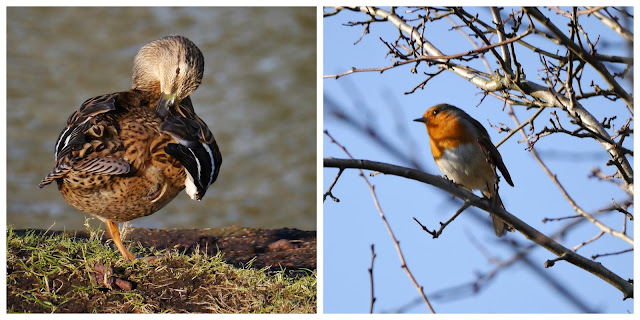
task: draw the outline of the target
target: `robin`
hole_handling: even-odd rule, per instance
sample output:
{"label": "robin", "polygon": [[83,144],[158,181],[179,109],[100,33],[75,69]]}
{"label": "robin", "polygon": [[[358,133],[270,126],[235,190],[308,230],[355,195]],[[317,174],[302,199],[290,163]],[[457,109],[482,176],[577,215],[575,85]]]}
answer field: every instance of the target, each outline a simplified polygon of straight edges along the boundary
{"label": "robin", "polygon": [[[448,104],[438,104],[427,110],[422,117],[413,121],[425,123],[428,132],[431,149],[436,165],[445,176],[454,182],[470,190],[481,190],[484,196],[492,199],[504,207],[497,192],[498,177],[495,168],[499,169],[508,184],[514,186],[513,182],[500,154],[491,141],[487,131],[482,124],[460,109]],[[497,217],[491,214],[495,232],[498,237],[505,235],[507,230],[512,231],[510,227]]]}

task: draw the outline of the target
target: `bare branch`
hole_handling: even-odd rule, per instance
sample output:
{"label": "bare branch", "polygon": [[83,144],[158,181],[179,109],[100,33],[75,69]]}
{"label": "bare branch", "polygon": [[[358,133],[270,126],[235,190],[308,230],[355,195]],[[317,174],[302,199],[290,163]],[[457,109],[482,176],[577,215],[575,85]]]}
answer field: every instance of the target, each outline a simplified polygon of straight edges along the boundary
{"label": "bare branch", "polygon": [[[530,100],[530,106],[550,106],[565,109],[569,108],[568,113],[575,119],[580,119],[585,126],[605,139],[599,142],[612,158],[621,175],[625,179],[626,185],[623,189],[629,194],[633,194],[633,169],[623,153],[618,150],[615,144],[608,143],[610,136],[593,116],[582,106],[578,103],[573,103],[568,99],[549,88],[527,80],[523,79],[516,83],[498,75],[488,77],[482,76],[480,72],[472,68],[451,62],[451,57],[443,54],[427,40],[422,38],[421,34],[414,28],[406,23],[403,19],[393,13],[373,7],[354,7],[349,10],[365,12],[370,15],[374,15],[391,23],[404,33],[409,34],[411,39],[430,56],[425,59],[438,64],[440,68],[444,68],[464,78],[478,87],[487,92],[514,90],[519,91],[534,98],[534,100]],[[559,37],[564,37],[565,41],[559,41],[564,45],[573,46],[572,51],[580,58],[599,68],[604,66],[594,57],[583,51],[573,43],[560,31],[556,29]],[[555,28],[536,8],[524,8],[527,12],[534,9],[533,14],[547,22],[547,28]],[[610,83],[614,86],[613,90],[617,96],[624,96],[615,86],[617,82]],[[342,74],[327,77],[335,77],[354,72],[349,71]],[[385,71],[373,67],[371,71]],[[632,109],[634,105],[625,100]],[[403,63],[411,63],[415,61],[403,61]],[[531,31],[530,27],[527,32]]]}
{"label": "bare branch", "polygon": [[[401,261],[401,268],[405,270],[405,271],[423,299],[426,305],[433,314],[436,314],[428,299],[424,292],[423,286],[419,285],[417,281],[410,270],[407,264],[400,246],[399,242],[395,236],[387,219],[382,209],[378,199],[374,188],[361,170],[359,170],[361,176],[369,188],[371,192],[375,205],[395,246]],[[324,132],[331,140],[331,142],[337,145],[352,159],[353,158],[344,146],[339,143],[325,130]]]}
{"label": "bare branch", "polygon": [[599,7],[595,8],[591,7],[587,7],[593,14],[595,16],[604,24],[619,34],[627,40],[627,41],[632,42],[634,41],[633,37],[633,33],[632,33],[627,29],[621,26],[617,21],[610,19],[600,12],[601,9],[605,9],[607,7]]}
{"label": "bare branch", "polygon": [[472,193],[441,177],[432,175],[413,169],[374,161],[349,159],[324,158],[324,167],[363,169],[377,171],[390,175],[394,175],[430,184],[465,201],[470,201],[473,206],[497,216],[511,227],[517,230],[530,240],[541,246],[566,261],[597,276],[621,291],[625,300],[633,297],[633,284],[623,279],[602,265],[589,260],[558,243],[527,224],[498,205],[489,200],[480,198]]}
{"label": "bare branch", "polygon": [[[490,7],[491,12],[493,16],[493,20],[496,25],[496,29],[498,30],[498,36],[499,42],[504,42],[506,39],[506,35],[504,29],[504,25],[500,16],[500,9],[496,7]],[[511,54],[510,53],[507,44],[499,46],[502,53],[502,57],[507,67],[511,69],[511,62],[510,58]]]}
{"label": "bare branch", "polygon": [[546,17],[535,7],[525,7],[524,10],[530,15],[540,22],[565,46],[584,61],[590,64],[605,80],[611,86],[613,91],[623,99],[627,105],[633,109],[634,104],[632,96],[624,90],[609,72],[605,66],[597,59],[590,54],[581,49],[573,42]]}
{"label": "bare branch", "polygon": [[489,50],[493,50],[495,47],[508,44],[526,36],[532,32],[528,30],[523,33],[513,38],[500,42],[466,52],[450,55],[428,56],[421,56],[414,58],[395,62],[389,66],[377,68],[357,68],[353,67],[348,71],[339,74],[325,75],[322,78],[333,78],[337,79],[346,75],[358,72],[378,72],[382,73],[387,70],[403,65],[409,64],[421,61],[428,61],[436,63],[441,63],[450,64],[447,60],[456,59],[466,59],[467,56],[476,58],[478,54],[483,53]]}
{"label": "bare branch", "polygon": [[[323,11],[323,17],[327,17],[335,15],[341,12],[342,10],[342,8],[340,7],[333,7],[334,10],[329,12]],[[324,7],[325,11],[328,7]]]}
{"label": "bare branch", "polygon": [[[543,170],[548,175],[564,196],[575,211],[580,215],[598,227],[601,231],[605,232],[626,242],[633,246],[633,240],[625,234],[615,230],[605,225],[579,206],[577,204],[560,182],[557,175],[553,174],[539,156],[529,141],[526,142],[529,144],[531,154],[539,164]],[[510,113],[515,122],[518,126],[518,121],[513,112]],[[522,135],[526,138],[525,130],[521,130]]]}

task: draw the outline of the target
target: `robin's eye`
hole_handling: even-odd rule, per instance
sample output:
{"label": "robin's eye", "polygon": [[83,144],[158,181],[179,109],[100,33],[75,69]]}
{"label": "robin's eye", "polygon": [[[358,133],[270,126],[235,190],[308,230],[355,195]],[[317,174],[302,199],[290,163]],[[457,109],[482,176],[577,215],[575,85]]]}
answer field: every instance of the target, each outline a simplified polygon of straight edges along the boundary
{"label": "robin's eye", "polygon": [[439,110],[433,110],[432,113],[433,116],[437,115],[439,112]]}

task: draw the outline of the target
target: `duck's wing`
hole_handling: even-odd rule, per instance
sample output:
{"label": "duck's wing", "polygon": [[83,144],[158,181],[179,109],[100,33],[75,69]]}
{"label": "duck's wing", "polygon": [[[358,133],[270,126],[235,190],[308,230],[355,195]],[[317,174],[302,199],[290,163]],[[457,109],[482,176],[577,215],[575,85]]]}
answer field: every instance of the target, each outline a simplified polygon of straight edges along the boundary
{"label": "duck's wing", "polygon": [[57,179],[62,178],[72,170],[90,173],[113,174],[124,174],[130,172],[130,164],[114,155],[118,148],[117,141],[111,141],[108,137],[114,135],[114,129],[111,123],[97,116],[116,110],[115,103],[118,94],[108,94],[89,99],[83,103],[81,107],[68,118],[67,125],[58,138],[54,149],[55,165],[53,169],[41,182],[38,187],[42,188]]}
{"label": "duck's wing", "polygon": [[159,110],[158,115],[164,119],[160,130],[174,138],[177,143],[170,143],[164,149],[166,153],[175,158],[182,164],[188,173],[185,183],[187,193],[193,200],[200,200],[204,195],[211,184],[217,179],[222,161],[222,157],[214,136],[205,123],[195,113],[188,96],[179,104],[167,109]]}

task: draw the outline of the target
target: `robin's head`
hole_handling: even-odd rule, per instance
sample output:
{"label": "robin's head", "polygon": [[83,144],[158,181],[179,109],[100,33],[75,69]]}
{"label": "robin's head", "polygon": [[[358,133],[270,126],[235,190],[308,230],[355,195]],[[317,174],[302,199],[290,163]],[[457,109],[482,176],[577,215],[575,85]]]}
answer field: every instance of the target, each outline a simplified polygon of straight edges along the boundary
{"label": "robin's head", "polygon": [[458,108],[448,104],[439,104],[432,107],[425,112],[422,118],[414,119],[417,122],[421,122],[425,124],[431,141],[434,143],[443,144],[441,143],[456,145],[462,143],[467,143],[476,140],[477,136],[483,134],[482,131],[486,132],[482,126],[464,111]]}
{"label": "robin's head", "polygon": [[434,106],[427,110],[421,118],[413,119],[417,122],[422,122],[426,125],[429,130],[436,129],[440,127],[449,125],[453,121],[457,121],[458,118],[463,118],[466,114],[465,112],[458,108],[448,104],[439,104]]}

